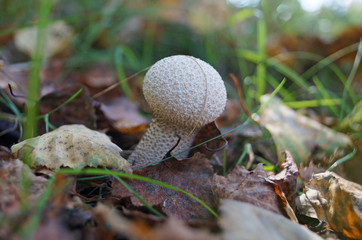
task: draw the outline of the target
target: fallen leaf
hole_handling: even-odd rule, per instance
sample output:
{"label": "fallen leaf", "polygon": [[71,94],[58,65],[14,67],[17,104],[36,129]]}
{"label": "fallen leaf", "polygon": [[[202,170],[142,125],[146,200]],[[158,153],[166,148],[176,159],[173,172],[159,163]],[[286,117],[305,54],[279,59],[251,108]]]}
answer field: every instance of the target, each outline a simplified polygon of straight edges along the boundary
{"label": "fallen leaf", "polygon": [[[44,96],[40,99],[39,106],[39,114],[46,114],[53,110],[59,106],[64,103],[70,98],[78,91],[82,88],[82,92],[78,94],[75,98],[57,111],[49,115],[49,122],[56,127],[59,127],[63,125],[76,124],[82,124],[91,129],[96,129],[96,119],[92,103],[93,102],[91,98],[87,88],[79,84],[73,84],[73,85],[57,90]],[[40,121],[38,133],[41,134],[45,133],[45,125],[44,121]]]}
{"label": "fallen leaf", "polygon": [[56,174],[54,183],[51,185],[52,192],[46,204],[42,210],[41,218],[35,230],[34,239],[77,239],[75,238],[88,239],[93,231],[93,215],[90,207],[85,204],[69,193],[70,189],[73,189],[75,177],[62,174]]}
{"label": "fallen leaf", "polygon": [[[191,150],[189,154],[189,156],[191,156],[196,153],[198,152],[204,154],[207,158],[211,158],[214,153],[221,150],[225,147],[227,146],[228,142],[223,137],[219,137],[198,147]],[[222,134],[221,133],[214,121],[208,124],[201,128],[199,132],[197,134],[192,145],[193,147],[218,136]]]}
{"label": "fallen leaf", "polygon": [[67,228],[67,226],[63,223],[61,219],[54,217],[52,218],[46,219],[46,221],[42,222],[36,229],[34,236],[34,239],[48,239],[57,240],[70,239],[74,239],[75,235],[71,230]]}
{"label": "fallen leaf", "polygon": [[262,165],[263,164],[258,164],[254,170],[250,171],[246,170],[245,168],[238,165],[225,177],[224,176],[214,175],[212,183],[212,188],[216,202],[220,203],[222,199],[232,199],[250,203],[260,208],[263,208],[288,217],[284,209],[283,204],[279,196],[275,192],[274,187],[264,179],[267,177]]}
{"label": "fallen leaf", "polygon": [[310,181],[314,174],[319,173],[325,172],[326,170],[326,168],[323,168],[314,164],[313,162],[310,162],[308,166],[303,166],[305,167],[300,168],[299,173],[300,178],[304,181]]}
{"label": "fallen leaf", "polygon": [[171,217],[167,218],[165,222],[157,225],[153,226],[141,221],[137,220],[130,221],[109,207],[99,202],[94,210],[94,212],[97,218],[102,220],[104,226],[107,225],[115,232],[122,236],[126,236],[130,239],[146,240],[166,240],[170,239],[177,240],[215,240],[221,238],[217,235],[213,235],[206,230],[202,229],[194,229],[186,225],[181,221],[175,217]]}
{"label": "fallen leaf", "polygon": [[[49,58],[58,54],[61,53],[68,48],[73,35],[73,31],[70,26],[63,21],[57,21],[48,25],[45,35],[46,42],[44,47],[43,45],[43,53],[45,58]],[[16,47],[23,52],[31,56],[35,54],[36,49],[37,33],[37,27],[28,27],[30,28],[25,28],[18,31],[15,35],[14,39]]]}
{"label": "fallen leaf", "polygon": [[296,200],[296,205],[297,211],[296,211],[300,220],[309,227],[321,226],[325,227],[320,223],[324,222],[324,220],[319,220],[316,211],[309,200],[305,194],[301,194],[303,195],[298,196]]}
{"label": "fallen leaf", "polygon": [[[131,239],[150,239],[153,237],[152,230],[147,227],[144,223],[140,222],[133,222],[124,217],[115,210],[113,210],[108,206],[99,202],[98,202],[96,207],[92,210],[95,216],[99,223],[97,227],[97,231],[98,235],[102,234],[102,236],[98,236],[98,238],[102,238],[109,237],[106,239],[114,239],[115,234],[117,233],[123,236],[127,236]],[[109,229],[105,229],[105,226],[109,226]]]}
{"label": "fallen leaf", "polygon": [[110,66],[106,64],[100,63],[99,63],[92,65],[90,68],[85,71],[84,76],[83,82],[92,90],[95,89],[104,88],[108,87],[113,84],[117,82],[117,76],[114,70],[110,68]]}
{"label": "fallen leaf", "polygon": [[1,69],[0,76],[0,88],[5,90],[5,91],[11,100],[18,106],[19,106],[23,105],[26,101],[27,100],[21,97],[13,97],[8,89],[8,85],[10,84],[13,92],[15,96],[25,96],[26,92],[29,73],[29,65],[27,64],[22,64],[16,63],[18,64],[4,64]]}
{"label": "fallen leaf", "polygon": [[285,160],[283,164],[282,163],[283,170],[276,175],[269,176],[268,178],[280,186],[282,192],[286,195],[287,199],[293,210],[295,210],[295,206],[297,187],[298,169],[296,163],[295,163],[293,158],[290,153],[287,151],[285,153]]}
{"label": "fallen leaf", "polygon": [[227,199],[221,201],[221,217],[218,219],[222,229],[222,238],[226,240],[232,240],[236,239],[243,240],[247,240],[251,239],[256,240],[272,239],[279,240],[302,240],[306,239],[313,240],[322,240],[320,237],[306,228],[270,211],[263,209],[248,203]]}
{"label": "fallen leaf", "polygon": [[110,99],[103,100],[101,104],[100,109],[104,114],[106,118],[112,122],[116,129],[122,133],[133,134],[142,132],[147,129],[147,123],[148,123],[147,119],[140,114],[138,106],[134,103],[130,102],[127,98],[123,97],[118,97]]}
{"label": "fallen leaf", "polygon": [[[326,164],[328,164],[336,158],[342,157],[351,150],[352,142],[348,136],[328,128],[317,122],[298,113],[284,105],[278,98],[272,98],[267,104],[260,115],[260,122],[271,134],[276,146],[279,162],[283,161],[282,151],[288,150],[291,154],[297,164],[307,164],[308,161],[319,160]],[[265,95],[261,97],[261,104],[265,103],[269,99],[269,95]]]}
{"label": "fallen leaf", "polygon": [[5,214],[18,211],[20,208],[20,197],[22,194],[21,181],[23,173],[27,175],[30,180],[31,186],[30,185],[29,201],[36,201],[42,192],[46,185],[47,179],[34,175],[29,168],[25,165],[18,159],[8,161],[0,160],[0,212]]}
{"label": "fallen leaf", "polygon": [[315,174],[312,178],[310,182],[306,184],[306,190],[305,195],[309,202],[313,207],[319,220],[326,221],[333,230],[342,234],[349,238],[356,239],[362,239],[362,186],[358,184],[348,181],[340,177],[336,174],[332,172],[324,172],[326,173]]}
{"label": "fallen leaf", "polygon": [[34,138],[28,139],[11,147],[12,154],[19,157],[23,160],[27,160],[31,167],[39,167],[44,166],[48,168],[54,169],[62,167],[78,168],[103,166],[106,167],[113,167],[125,171],[131,171],[129,164],[125,159],[120,156],[121,149],[116,145],[112,143],[106,135],[93,130],[91,130],[82,125],[73,124],[75,125],[65,125],[53,131]]}
{"label": "fallen leaf", "polygon": [[[191,158],[180,161],[172,158],[153,166],[134,171],[134,174],[143,176],[163,182],[182,189],[194,195],[202,200],[211,208],[215,208],[211,186],[211,180],[213,171],[208,159],[204,157],[200,154],[196,154]],[[211,213],[196,201],[181,193],[149,183],[128,179],[124,179],[142,198],[152,206],[157,206],[161,208],[162,212],[169,216],[174,216],[185,221],[197,220],[201,218],[205,219],[211,217]],[[118,181],[114,181],[112,195],[118,198],[130,198],[134,206],[139,207],[144,205],[135,197]]]}
{"label": "fallen leaf", "polygon": [[194,229],[186,225],[180,220],[174,217],[169,217],[163,225],[156,226],[155,230],[156,236],[155,240],[157,239],[164,240],[172,239],[175,240],[220,240],[221,238],[220,236],[215,234],[211,234],[210,232],[205,229]]}

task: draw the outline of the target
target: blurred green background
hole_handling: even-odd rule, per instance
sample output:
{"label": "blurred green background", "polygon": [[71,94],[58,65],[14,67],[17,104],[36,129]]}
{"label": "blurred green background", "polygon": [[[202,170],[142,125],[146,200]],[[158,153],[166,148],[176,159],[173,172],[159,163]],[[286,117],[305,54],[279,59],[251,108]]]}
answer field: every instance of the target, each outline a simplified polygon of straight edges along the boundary
{"label": "blurred green background", "polygon": [[[319,107],[323,114],[335,116],[340,120],[350,112],[362,96],[361,71],[358,65],[353,68],[360,39],[362,35],[362,0],[356,0],[276,0],[272,1],[260,0],[183,0],[157,0],[152,1],[138,0],[111,0],[49,1],[51,9],[48,25],[60,22],[64,23],[70,32],[69,42],[59,51],[49,54],[48,58],[59,58],[66,59],[65,73],[89,67],[100,63],[105,64],[115,70],[119,78],[124,78],[149,66],[163,57],[176,54],[192,55],[208,62],[218,70],[228,85],[228,95],[232,98],[238,97],[227,74],[234,73],[241,82],[247,104],[253,111],[258,105],[260,95],[274,90],[284,77],[288,81],[278,93],[288,105],[294,108]],[[0,53],[7,63],[12,63],[29,61],[29,54],[13,56],[11,48],[18,32],[36,24],[41,10],[41,0],[1,0],[0,17]],[[56,37],[62,38],[63,31],[59,30]],[[122,90],[127,91],[127,85]],[[325,100],[317,102],[310,100]]]}

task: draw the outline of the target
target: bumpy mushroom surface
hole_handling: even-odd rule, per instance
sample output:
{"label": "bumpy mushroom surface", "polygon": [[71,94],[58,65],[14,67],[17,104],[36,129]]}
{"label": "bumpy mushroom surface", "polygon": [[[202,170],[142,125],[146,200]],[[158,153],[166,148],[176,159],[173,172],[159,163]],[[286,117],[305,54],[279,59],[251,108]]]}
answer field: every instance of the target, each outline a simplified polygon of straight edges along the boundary
{"label": "bumpy mushroom surface", "polygon": [[162,59],[155,63],[146,74],[143,85],[143,92],[146,100],[150,106],[153,112],[153,118],[149,128],[128,160],[133,165],[143,165],[153,163],[162,160],[165,155],[175,146],[171,154],[178,153],[184,151],[183,153],[175,156],[181,159],[187,157],[188,153],[187,149],[191,147],[194,138],[200,129],[205,125],[213,121],[223,112],[226,102],[226,91],[224,83],[220,75],[212,66],[205,62],[192,56],[177,55]]}

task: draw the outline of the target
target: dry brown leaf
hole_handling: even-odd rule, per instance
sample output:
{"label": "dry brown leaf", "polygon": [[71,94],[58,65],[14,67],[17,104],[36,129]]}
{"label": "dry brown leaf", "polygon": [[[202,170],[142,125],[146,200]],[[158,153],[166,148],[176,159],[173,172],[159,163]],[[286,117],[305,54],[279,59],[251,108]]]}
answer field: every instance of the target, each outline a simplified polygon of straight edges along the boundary
{"label": "dry brown leaf", "polygon": [[104,88],[108,87],[113,84],[117,81],[117,76],[114,70],[109,65],[101,63],[98,63],[93,65],[85,71],[84,76],[83,82],[90,88],[93,90],[94,89]]}
{"label": "dry brown leaf", "polygon": [[134,103],[130,102],[127,98],[123,97],[118,97],[110,99],[103,100],[101,104],[100,109],[104,114],[106,118],[112,122],[117,130],[123,133],[132,134],[138,133],[147,130],[147,123],[148,123],[147,119],[140,114],[138,106]]}
{"label": "dry brown leaf", "polygon": [[212,183],[212,189],[215,196],[215,200],[219,202],[223,199],[232,199],[253,204],[254,205],[288,217],[284,210],[283,204],[279,196],[275,192],[273,185],[266,181],[265,178],[267,177],[262,165],[263,164],[258,164],[254,170],[250,171],[246,170],[245,168],[238,165],[225,177],[217,175],[214,175]]}
{"label": "dry brown leaf", "polygon": [[199,229],[195,229],[191,228],[186,225],[181,221],[178,219],[174,217],[169,217],[165,223],[155,228],[156,237],[155,240],[170,240],[168,239],[177,240],[220,240],[221,238],[220,236],[215,234],[213,235],[209,232],[207,230]]}
{"label": "dry brown leaf", "polygon": [[271,240],[303,240],[307,239],[312,240],[322,240],[320,237],[301,225],[295,223],[277,214],[244,202],[241,202],[229,199],[223,199],[221,205],[221,217],[219,218],[219,222],[223,231],[222,236],[223,240],[247,240],[251,239],[256,240],[262,240],[266,239]]}
{"label": "dry brown leaf", "polygon": [[92,235],[93,229],[92,223],[93,219],[91,208],[87,206],[76,197],[72,197],[69,191],[73,186],[75,177],[62,174],[57,174],[54,182],[52,186],[52,193],[49,198],[45,207],[42,211],[41,218],[35,230],[34,239],[51,239],[55,240],[68,239],[88,239]]}
{"label": "dry brown leaf", "polygon": [[[350,152],[350,148],[352,147],[352,142],[348,136],[339,132],[337,132],[297,112],[286,106],[278,98],[271,98],[260,115],[261,124],[271,133],[276,146],[279,162],[283,161],[282,151],[288,150],[291,154],[297,164],[307,164],[309,160],[319,160],[326,164],[330,164],[333,159],[341,157]],[[264,103],[269,99],[269,95],[265,95],[261,97],[261,102]]]}
{"label": "dry brown leaf", "polygon": [[115,211],[103,204],[98,203],[94,211],[95,215],[105,224],[102,225],[109,225],[112,230],[122,236],[126,236],[130,239],[146,240],[167,240],[171,239],[176,240],[214,240],[221,239],[217,235],[213,235],[205,230],[193,229],[187,226],[181,221],[174,217],[167,218],[165,222],[154,227],[144,222],[137,220],[131,221],[127,219]]}
{"label": "dry brown leaf", "polygon": [[[91,129],[96,129],[96,119],[91,98],[89,92],[87,88],[79,84],[73,84],[73,85],[57,90],[51,93],[44,96],[40,99],[39,108],[40,114],[45,114],[56,108],[67,101],[70,98],[78,91],[82,88],[82,92],[77,95],[74,99],[64,106],[57,111],[49,115],[49,122],[56,127],[59,127],[63,125],[74,124],[82,124]],[[45,125],[44,121],[40,121],[38,134],[42,134],[45,133]]]}
{"label": "dry brown leaf", "polygon": [[53,131],[31,139],[28,139],[22,142],[12,146],[11,150],[13,155],[22,158],[28,157],[27,161],[31,167],[39,167],[44,166],[53,169],[63,167],[77,168],[102,166],[107,167],[113,167],[125,171],[131,171],[129,164],[125,159],[120,156],[121,149],[110,141],[109,137],[104,134],[89,129],[82,125],[73,124],[75,125],[65,125]]}
{"label": "dry brown leaf", "polygon": [[22,194],[21,183],[22,175],[22,171],[27,174],[31,182],[30,192],[29,197],[29,201],[36,201],[42,192],[46,185],[46,179],[42,177],[36,176],[30,171],[30,169],[19,160],[17,159],[13,160],[5,161],[0,159],[0,213],[10,213],[19,210],[20,204],[20,197]]}
{"label": "dry brown leaf", "polygon": [[[153,166],[134,171],[135,174],[143,176],[163,182],[180,188],[194,195],[202,200],[211,208],[215,208],[211,187],[211,180],[213,171],[208,159],[197,153],[191,158],[180,161],[174,159],[170,159]],[[142,198],[152,206],[157,206],[162,209],[162,212],[169,216],[173,216],[186,221],[210,218],[211,216],[210,212],[197,202],[184,194],[149,183],[128,179],[124,179]],[[131,198],[133,205],[139,207],[144,205],[135,197],[119,182],[114,181],[112,195],[118,198]]]}
{"label": "dry brown leaf", "polygon": [[285,162],[282,164],[283,170],[276,175],[270,176],[268,178],[280,186],[281,189],[286,196],[289,203],[293,209],[294,211],[295,209],[296,194],[297,188],[298,168],[293,158],[290,153],[287,151],[285,153]]}
{"label": "dry brown leaf", "polygon": [[[213,140],[205,144],[191,150],[189,155],[191,156],[197,152],[202,153],[208,158],[211,158],[214,153],[221,150],[222,148],[226,146],[227,142],[223,137],[219,137],[219,138]],[[202,143],[208,140],[218,136],[222,134],[221,133],[214,121],[206,125],[200,130],[196,136],[192,145],[194,146]]]}
{"label": "dry brown leaf", "polygon": [[54,217],[48,219],[40,224],[37,228],[34,235],[34,239],[48,239],[57,240],[70,239],[74,239],[75,235],[72,231],[65,226],[61,219]]}
{"label": "dry brown leaf", "polygon": [[[333,230],[353,239],[362,239],[362,186],[358,184],[348,181],[340,177],[336,174],[332,172],[325,172],[313,176],[310,182],[306,185],[306,189],[305,197],[313,207],[319,220],[327,222]],[[310,212],[310,208],[307,204],[302,207],[301,211]],[[302,210],[304,206],[306,209]]]}
{"label": "dry brown leaf", "polygon": [[303,166],[305,167],[300,168],[299,173],[299,175],[302,180],[307,181],[311,180],[312,176],[317,173],[320,173],[325,172],[326,169],[316,165],[312,162],[310,162],[308,166]]}

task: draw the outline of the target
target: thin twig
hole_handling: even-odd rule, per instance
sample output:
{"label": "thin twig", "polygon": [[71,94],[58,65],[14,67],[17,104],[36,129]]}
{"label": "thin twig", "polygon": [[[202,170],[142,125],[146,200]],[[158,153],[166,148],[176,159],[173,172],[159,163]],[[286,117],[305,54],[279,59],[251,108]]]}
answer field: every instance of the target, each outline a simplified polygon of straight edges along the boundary
{"label": "thin twig", "polygon": [[236,77],[233,73],[230,73],[229,75],[232,80],[237,91],[240,103],[243,110],[247,115],[249,118],[255,121],[252,116],[248,108],[245,103],[242,91],[239,83]]}

